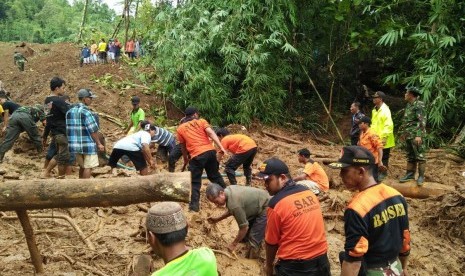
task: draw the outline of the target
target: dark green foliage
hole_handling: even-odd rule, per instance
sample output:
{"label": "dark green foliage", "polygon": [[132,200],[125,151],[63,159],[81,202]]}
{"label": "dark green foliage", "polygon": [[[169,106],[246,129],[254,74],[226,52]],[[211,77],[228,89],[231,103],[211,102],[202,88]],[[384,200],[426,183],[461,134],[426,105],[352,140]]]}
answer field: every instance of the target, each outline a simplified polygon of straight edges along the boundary
{"label": "dark green foliage", "polygon": [[253,1],[202,0],[198,1],[186,1],[176,8],[164,3],[158,6],[144,5],[142,20],[146,29],[151,64],[155,67],[166,94],[181,106],[197,105],[210,120],[220,124],[234,122],[249,123],[256,118],[266,123],[299,122],[301,126],[316,130],[325,124],[320,122],[322,108],[302,71],[302,66],[308,71],[332,112],[339,109],[339,114],[344,114],[360,90],[363,83],[375,90],[382,90],[393,96],[402,97],[405,85],[414,84],[424,91],[423,99],[427,105],[431,144],[439,144],[451,134],[445,132],[463,119],[465,56],[463,39],[465,2],[450,0],[414,1],[343,0],[339,1]]}
{"label": "dark green foliage", "polygon": [[411,1],[407,2],[399,1],[394,1],[383,6],[390,8],[382,11],[379,7],[369,10],[378,14],[384,19],[387,32],[378,40],[378,45],[387,46],[395,51],[401,48],[408,49],[407,53],[400,56],[403,60],[397,59],[396,67],[391,74],[386,74],[385,81],[388,84],[417,85],[423,92],[422,98],[427,104],[429,125],[431,129],[429,137],[431,144],[437,145],[442,143],[443,138],[449,138],[453,134],[450,130],[463,121],[465,98],[463,92],[465,88],[465,47],[463,30],[465,30],[465,5],[464,1],[444,0],[435,0],[427,2]]}
{"label": "dark green foliage", "polygon": [[148,52],[156,58],[151,60],[172,99],[181,106],[196,105],[212,122],[221,124],[229,122],[249,123],[254,119],[269,123],[282,121],[287,115],[283,107],[287,92],[286,85],[292,74],[291,60],[298,52],[292,45],[290,29],[295,21],[295,5],[293,1],[225,1],[188,1],[180,8],[175,9],[167,5],[155,11],[153,25],[159,27],[149,30],[148,40],[154,43]]}

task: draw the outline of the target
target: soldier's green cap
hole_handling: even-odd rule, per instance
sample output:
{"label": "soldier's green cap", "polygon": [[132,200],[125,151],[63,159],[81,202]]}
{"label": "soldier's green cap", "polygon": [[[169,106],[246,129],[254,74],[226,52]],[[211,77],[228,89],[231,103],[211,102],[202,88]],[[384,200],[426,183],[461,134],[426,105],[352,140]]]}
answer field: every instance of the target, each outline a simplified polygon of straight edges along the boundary
{"label": "soldier's green cap", "polygon": [[416,96],[422,95],[422,91],[416,87],[414,86],[407,86],[406,89],[406,91],[410,92]]}

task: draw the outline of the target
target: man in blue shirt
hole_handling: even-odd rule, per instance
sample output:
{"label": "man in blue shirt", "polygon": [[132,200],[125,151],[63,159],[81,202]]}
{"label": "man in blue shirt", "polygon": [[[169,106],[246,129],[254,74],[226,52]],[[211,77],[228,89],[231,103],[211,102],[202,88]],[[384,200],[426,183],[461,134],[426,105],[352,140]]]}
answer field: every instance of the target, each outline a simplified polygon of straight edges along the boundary
{"label": "man in blue shirt", "polygon": [[351,141],[351,145],[357,145],[359,140],[360,134],[360,130],[359,125],[360,119],[364,117],[365,115],[360,110],[360,102],[353,102],[350,107],[350,109],[352,116],[351,128],[350,133]]}
{"label": "man in blue shirt", "polygon": [[87,44],[84,44],[84,46],[81,51],[81,67],[82,65],[83,64],[90,64],[90,60],[91,52]]}
{"label": "man in blue shirt", "polygon": [[66,114],[66,125],[70,152],[76,154],[76,160],[80,168],[79,173],[79,178],[90,178],[92,168],[99,166],[97,151],[104,151],[104,146],[100,141],[98,136],[99,126],[94,116],[88,107],[96,96],[88,89],[80,89],[78,92],[78,97],[80,102],[70,109]]}

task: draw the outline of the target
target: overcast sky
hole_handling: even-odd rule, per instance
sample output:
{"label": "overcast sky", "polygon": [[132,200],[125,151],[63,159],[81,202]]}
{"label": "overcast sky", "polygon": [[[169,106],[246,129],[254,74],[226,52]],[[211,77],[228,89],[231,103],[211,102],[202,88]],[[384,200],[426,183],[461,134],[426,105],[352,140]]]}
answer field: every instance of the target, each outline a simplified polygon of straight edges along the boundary
{"label": "overcast sky", "polygon": [[[104,3],[105,3],[111,8],[114,10],[115,10],[116,14],[119,15],[122,13],[124,4],[124,0],[99,0]],[[73,0],[69,0],[67,1],[71,3],[75,1]],[[156,2],[152,0],[152,3]],[[91,1],[95,1],[97,0],[93,0]]]}
{"label": "overcast sky", "polygon": [[[117,14],[120,14],[122,12],[123,8],[123,4],[124,0],[100,0],[104,3],[105,3],[111,8],[116,11]],[[75,1],[73,0],[69,0],[67,1],[71,3]]]}
{"label": "overcast sky", "polygon": [[120,14],[121,13],[123,9],[122,0],[102,0],[102,2],[107,4],[110,8],[114,9],[117,13],[118,14]]}

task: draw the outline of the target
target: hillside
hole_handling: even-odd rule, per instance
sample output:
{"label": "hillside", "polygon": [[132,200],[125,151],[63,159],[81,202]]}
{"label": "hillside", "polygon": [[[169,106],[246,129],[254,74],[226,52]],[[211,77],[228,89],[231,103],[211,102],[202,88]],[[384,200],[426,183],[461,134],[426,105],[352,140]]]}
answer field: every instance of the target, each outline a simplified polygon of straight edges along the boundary
{"label": "hillside", "polygon": [[[80,208],[31,211],[30,214],[69,214],[82,230],[85,236],[95,244],[97,250],[90,250],[79,238],[74,230],[64,221],[56,219],[32,219],[39,249],[44,257],[46,275],[130,275],[137,256],[149,252],[141,226],[144,222],[146,203],[124,207],[104,208]],[[124,122],[128,121],[128,114],[131,107],[129,100],[132,95],[139,95],[142,100],[141,105],[152,120],[161,106],[162,101],[154,96],[143,94],[144,90],[133,74],[133,68],[126,65],[117,66],[105,65],[79,67],[77,47],[71,44],[31,45],[25,71],[20,73],[13,64],[14,44],[0,43],[0,78],[13,100],[24,105],[41,103],[49,93],[49,81],[54,76],[60,76],[67,81],[67,91],[73,102],[77,101],[75,94],[81,88],[89,88],[99,96],[91,107],[96,111],[105,113]],[[464,178],[460,173],[465,170],[465,166],[430,154],[425,185],[450,191],[446,195],[430,199],[408,199],[412,237],[412,248],[410,259],[409,275],[465,275],[465,221],[463,216],[464,196]],[[254,168],[270,156],[278,156],[290,166],[292,175],[300,169],[295,152],[302,147],[309,147],[316,161],[333,160],[339,156],[341,146],[326,146],[313,140],[307,135],[277,128],[255,125],[244,131],[240,126],[231,126],[232,131],[243,131],[256,140],[260,149],[254,163]],[[340,272],[338,254],[344,246],[343,210],[352,196],[341,184],[337,171],[324,168],[331,179],[331,189],[321,200],[326,225],[332,274],[337,276]],[[14,212],[0,213],[0,275],[33,275],[33,268],[30,262],[29,254],[19,222],[5,218]],[[183,204],[190,223],[188,244],[194,247],[205,246],[224,251],[236,234],[237,226],[234,220],[230,218],[213,227],[205,221],[213,213],[218,214],[222,211],[202,198],[201,213],[187,213],[187,206]],[[44,156],[36,154],[25,136],[18,140],[13,150],[7,153],[6,160],[0,167],[2,181],[8,178],[35,179],[41,176]],[[239,259],[235,260],[223,254],[217,254],[219,271],[224,275],[259,275],[264,260],[246,260],[242,247],[237,253]],[[397,148],[393,153],[387,183],[394,183],[404,172],[405,157]],[[108,140],[107,152],[111,152],[111,145],[122,136],[121,128],[106,119],[100,118],[102,129]],[[107,74],[116,82],[127,80],[140,85],[127,89],[109,88],[96,81]],[[265,130],[300,141],[302,144],[292,144],[276,140],[263,134],[260,130]],[[168,116],[175,122],[181,114],[172,106],[168,105]],[[162,261],[155,257],[154,268],[161,267]],[[160,164],[158,170],[165,173],[166,164]],[[262,183],[256,180],[253,186],[262,187]],[[129,177],[134,173],[130,172],[120,177]],[[97,177],[109,177],[106,173]],[[239,178],[241,185],[246,180]]]}

